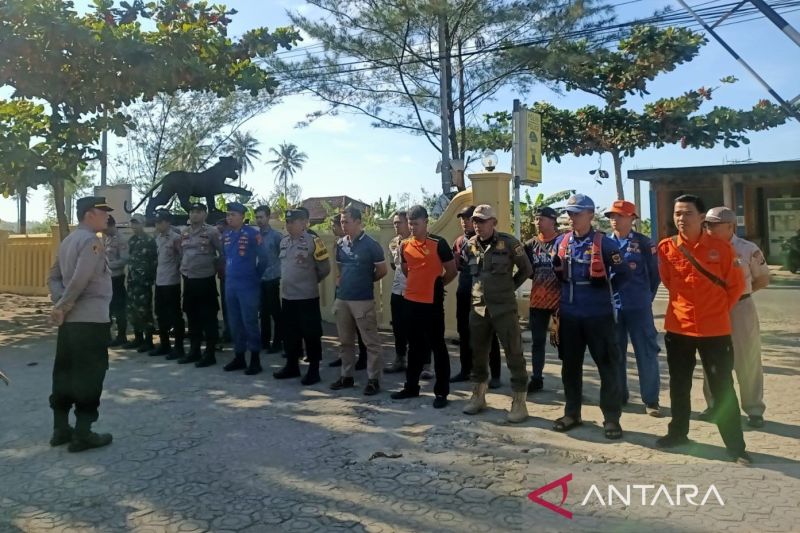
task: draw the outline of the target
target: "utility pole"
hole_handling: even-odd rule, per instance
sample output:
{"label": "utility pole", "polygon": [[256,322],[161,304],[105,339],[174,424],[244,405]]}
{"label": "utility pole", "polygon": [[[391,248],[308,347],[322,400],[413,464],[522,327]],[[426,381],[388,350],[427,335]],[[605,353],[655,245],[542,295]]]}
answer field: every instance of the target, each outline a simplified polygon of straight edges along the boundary
{"label": "utility pole", "polygon": [[448,78],[450,71],[449,65],[450,53],[447,37],[447,19],[448,5],[446,0],[441,3],[441,11],[439,15],[439,23],[438,34],[440,89],[441,133],[441,179],[443,194],[449,194],[451,187],[450,156],[449,131],[449,117],[448,108],[450,84]]}
{"label": "utility pole", "polygon": [[[106,126],[103,130],[101,137],[101,151],[102,151],[100,163],[101,165],[101,177],[100,185],[104,187],[107,185],[107,123]],[[107,119],[107,112],[104,108],[103,114],[104,120]]]}
{"label": "utility pole", "polygon": [[800,33],[770,6],[762,0],[750,0],[751,3],[757,8],[772,22],[779,28],[798,46],[800,46]]}

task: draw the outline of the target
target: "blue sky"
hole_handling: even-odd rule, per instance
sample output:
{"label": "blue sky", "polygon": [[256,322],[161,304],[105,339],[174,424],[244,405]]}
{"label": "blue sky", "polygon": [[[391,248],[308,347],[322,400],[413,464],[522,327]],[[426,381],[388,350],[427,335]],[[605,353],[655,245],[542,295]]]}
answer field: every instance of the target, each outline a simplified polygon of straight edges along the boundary
{"label": "blue sky", "polygon": [[[421,187],[438,192],[440,178],[434,171],[438,154],[425,139],[399,131],[372,128],[368,118],[347,113],[321,119],[304,129],[292,127],[308,113],[322,107],[309,96],[293,96],[244,126],[260,140],[262,154],[283,141],[292,142],[308,155],[308,162],[295,178],[306,196],[348,195],[370,203],[390,194],[394,197],[405,192],[418,196]],[[716,41],[711,40],[696,59],[656,79],[650,86],[652,99],[680,94],[691,88],[719,86],[719,78],[730,74],[740,79],[736,84],[720,87],[710,104],[749,108],[760,99],[770,96]],[[685,150],[675,146],[643,151],[624,162],[624,170],[663,167],[720,164],[735,160],[774,161],[800,158],[800,123],[793,121],[779,129],[750,135],[751,145],[737,149]],[[720,28],[720,33],[784,98],[789,99],[800,93],[796,65],[800,64],[800,49],[766,19]],[[599,164],[596,156],[578,158],[567,155],[560,163],[544,163],[542,186],[530,193],[543,192],[547,194],[569,188],[577,189],[593,197],[598,205],[608,205],[615,195],[613,179],[597,185],[587,172]],[[226,4],[238,10],[231,28],[233,35],[256,26],[275,27],[288,24],[287,9],[307,9],[306,3],[292,0],[232,0]],[[598,101],[580,93],[557,94],[543,87],[534,89],[527,101],[548,100],[556,106],[573,109]],[[625,20],[642,17],[667,6],[680,9],[676,1],[669,0],[643,0],[618,8],[618,19]],[[244,175],[245,183],[264,196],[273,188],[273,177],[266,163],[257,161],[255,170]],[[488,102],[482,112],[510,109],[516,95],[510,90],[504,90],[494,102]],[[44,218],[44,192],[34,191],[29,207],[29,220]],[[13,200],[0,198],[0,220],[16,221],[16,205]],[[499,170],[510,170],[510,156],[500,154]],[[796,28],[800,28],[799,11],[784,16]],[[609,157],[603,160],[603,168],[612,171],[613,166]],[[632,197],[632,184],[626,181],[626,195]],[[647,199],[646,184],[643,189],[643,199]],[[643,216],[648,216],[648,208],[644,205]],[[477,162],[472,168],[479,171]]]}

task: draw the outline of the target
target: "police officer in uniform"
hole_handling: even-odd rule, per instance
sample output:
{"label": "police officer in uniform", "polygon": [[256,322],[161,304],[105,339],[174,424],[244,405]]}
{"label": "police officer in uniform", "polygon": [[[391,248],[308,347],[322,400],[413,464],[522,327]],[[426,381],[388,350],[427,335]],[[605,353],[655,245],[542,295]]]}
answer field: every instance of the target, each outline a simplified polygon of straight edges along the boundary
{"label": "police officer in uniform", "polygon": [[[260,360],[261,341],[258,316],[259,309],[261,269],[257,266],[262,242],[260,230],[243,223],[247,207],[237,202],[227,203],[227,222],[229,228],[222,237],[225,265],[226,287],[225,300],[234,348],[234,359],[224,367],[224,371],[232,371],[246,368],[245,375],[256,375],[262,371]],[[248,367],[245,360],[245,351],[250,351],[250,362]]]}
{"label": "police officer in uniform", "polygon": [[[183,277],[183,309],[187,317],[190,342],[190,351],[186,356],[178,360],[178,364],[186,364],[194,362],[196,367],[206,367],[216,364],[215,351],[218,338],[218,325],[217,316],[219,309],[219,304],[216,280],[217,258],[222,252],[220,235],[216,228],[205,223],[208,208],[202,203],[195,203],[190,207],[189,218],[190,225],[181,233],[181,244],[182,254],[180,271]],[[204,336],[206,343],[205,352],[201,355],[201,346]]]}
{"label": "police officer in uniform", "polygon": [[532,266],[520,242],[514,236],[496,231],[497,220],[494,210],[490,205],[483,204],[476,207],[471,218],[476,234],[470,238],[468,244],[464,249],[464,259],[472,276],[472,311],[470,315],[470,323],[473,360],[471,379],[474,385],[473,394],[463,411],[467,414],[476,414],[486,407],[485,396],[488,378],[488,359],[492,339],[496,334],[506,354],[506,362],[511,374],[512,404],[507,420],[513,423],[523,422],[528,416],[526,401],[528,377],[523,353],[515,290],[532,274]]}
{"label": "police officer in uniform", "polygon": [[[159,328],[160,346],[149,353],[153,356],[166,355],[166,359],[179,359],[185,355],[183,343],[185,328],[181,303],[181,277],[180,273],[181,253],[181,236],[179,231],[171,225],[171,214],[166,210],[157,210],[155,217],[156,242],[158,254],[155,288],[155,309]],[[175,332],[175,345],[173,349],[170,344],[170,332],[173,328]]]}
{"label": "police officer in uniform", "polygon": [[302,353],[304,342],[309,365],[306,375],[301,380],[302,385],[311,385],[320,382],[319,368],[322,352],[322,323],[319,296],[319,283],[329,275],[331,269],[329,253],[321,239],[310,234],[306,228],[308,221],[307,213],[299,209],[289,209],[286,214],[286,226],[287,234],[280,243],[282,316],[284,323],[284,343],[287,354],[287,361],[284,368],[273,374],[276,379],[284,379],[300,377],[299,360]]}
{"label": "police officer in uniform", "polygon": [[127,343],[127,294],[125,286],[125,269],[128,259],[128,248],[127,243],[119,234],[113,216],[109,215],[107,228],[104,232],[105,236],[104,243],[107,258],[111,274],[113,294],[110,306],[110,317],[116,321],[117,331],[117,336],[110,342],[109,347],[121,346]]}
{"label": "police officer in uniform", "polygon": [[[756,244],[735,235],[736,215],[731,209],[724,207],[714,207],[706,213],[705,221],[708,233],[724,240],[729,240],[733,246],[744,274],[745,290],[730,312],[732,330],[731,335],[733,346],[734,369],[739,387],[742,410],[748,415],[748,426],[758,428],[763,427],[765,406],[763,395],[763,372],[762,365],[759,320],[755,304],[751,296],[756,291],[766,287],[770,281],[770,271],[763,254]],[[705,420],[713,419],[715,402],[706,378],[703,389],[705,398],[709,408],[703,413]]]}
{"label": "police officer in uniform", "polygon": [[623,200],[616,200],[604,215],[610,219],[613,232],[610,237],[618,246],[625,262],[631,269],[629,280],[615,295],[615,302],[618,308],[616,328],[617,339],[622,363],[619,368],[619,376],[623,405],[627,404],[629,397],[627,379],[627,349],[629,336],[633,346],[639,377],[640,394],[647,414],[656,417],[661,417],[659,402],[660,384],[660,372],[658,360],[659,347],[652,309],[652,304],[660,284],[660,277],[658,271],[656,246],[648,237],[633,230],[633,221],[637,218],[636,207],[633,203]]}
{"label": "police officer in uniform", "polygon": [[559,324],[557,338],[559,357],[562,362],[562,379],[566,399],[564,415],[555,421],[553,429],[560,432],[567,431],[581,424],[583,363],[587,345],[592,358],[597,366],[601,381],[600,406],[604,416],[603,428],[607,439],[618,439],[623,436],[620,423],[622,396],[619,383],[619,367],[622,363],[615,333],[615,310],[612,293],[619,288],[629,275],[629,267],[624,261],[616,243],[591,226],[596,206],[590,197],[577,193],[568,199],[566,209],[573,229],[558,238],[554,244],[553,267],[561,282],[561,296],[559,304]]}
{"label": "police officer in uniform", "polygon": [[[49,273],[48,284],[54,306],[50,316],[53,323],[58,326],[58,333],[50,403],[54,417],[54,431],[49,444],[56,446],[69,443],[68,451],[77,452],[110,444],[112,440],[111,434],[99,434],[91,431],[91,426],[97,419],[104,378],[108,367],[108,347],[109,307],[112,297],[112,282],[102,240],[96,235],[107,228],[108,212],[112,211],[103,197],[85,197],[77,200],[76,204],[79,226],[59,245],[56,260]],[[69,425],[69,412],[74,406],[76,421],[74,429]]]}
{"label": "police officer in uniform", "polygon": [[133,234],[128,243],[129,253],[127,286],[128,300],[128,316],[134,328],[135,336],[133,341],[122,347],[128,349],[135,349],[140,353],[148,352],[154,349],[153,342],[154,325],[153,316],[153,285],[155,281],[158,252],[155,240],[145,232],[143,215],[133,215],[131,219],[131,226]]}

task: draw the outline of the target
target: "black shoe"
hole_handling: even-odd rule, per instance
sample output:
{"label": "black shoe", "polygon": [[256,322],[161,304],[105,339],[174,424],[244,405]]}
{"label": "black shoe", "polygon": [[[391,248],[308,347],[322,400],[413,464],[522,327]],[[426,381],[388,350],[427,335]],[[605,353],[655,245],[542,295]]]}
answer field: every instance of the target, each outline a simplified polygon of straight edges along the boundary
{"label": "black shoe", "polygon": [[298,363],[289,361],[287,361],[286,365],[279,371],[273,373],[273,377],[276,379],[287,379],[296,378],[301,376],[301,374]]}
{"label": "black shoe", "polygon": [[247,364],[245,360],[244,354],[236,354],[233,360],[231,361],[223,367],[223,370],[227,372],[232,371],[241,370],[247,368]]}
{"label": "black shoe", "polygon": [[195,362],[195,366],[198,368],[203,368],[215,365],[217,363],[216,358],[214,353],[210,353],[206,352],[199,361]]}
{"label": "black shoe", "polygon": [[262,372],[262,367],[260,361],[260,354],[257,352],[251,352],[250,363],[248,367],[245,371],[245,375],[256,375]]}
{"label": "black shoe", "polygon": [[491,378],[489,383],[488,386],[489,389],[497,389],[501,387],[502,385],[500,378]]}
{"label": "black shoe", "polygon": [[301,380],[301,384],[305,386],[309,386],[320,382],[321,380],[318,369],[309,368],[305,376]]}
{"label": "black shoe", "polygon": [[144,342],[135,350],[139,353],[151,352],[151,351],[155,350],[155,348],[152,342]]}
{"label": "black shoe", "polygon": [[367,368],[367,356],[365,355],[360,355],[357,360],[355,366],[355,370],[363,370]]}
{"label": "black shoe", "polygon": [[125,345],[128,341],[126,336],[118,336],[108,344],[108,347],[117,347]]}
{"label": "black shoe", "polygon": [[179,352],[177,350],[173,350],[164,358],[167,360],[176,360],[185,357],[185,353],[183,351]]}
{"label": "black shoe", "polygon": [[527,392],[530,393],[535,393],[543,390],[543,378],[531,378],[531,379],[528,385]]}
{"label": "black shoe", "polygon": [[273,344],[266,349],[266,350],[268,354],[271,354],[280,353],[283,349],[282,343],[271,343]]}
{"label": "black shoe", "polygon": [[143,339],[135,339],[133,340],[125,343],[121,345],[121,348],[127,350],[138,349],[141,344],[143,343]]}
{"label": "black shoe", "polygon": [[329,367],[340,367],[342,366],[342,362],[341,358],[338,359],[328,364]]}
{"label": "black shoe", "polygon": [[454,383],[463,382],[469,381],[470,378],[468,374],[463,373],[463,371],[450,378],[450,383]]}
{"label": "black shoe", "polygon": [[403,399],[414,398],[419,397],[419,391],[418,389],[415,391],[404,387],[404,388],[399,391],[393,393],[389,396],[393,399]]}
{"label": "black shoe", "polygon": [[369,379],[367,384],[363,392],[364,396],[370,396],[375,395],[380,392],[380,387],[378,379]]}
{"label": "black shoe", "polygon": [[330,385],[330,389],[335,390],[339,390],[347,388],[354,388],[355,384],[353,377],[340,377],[338,380]]}
{"label": "black shoe", "polygon": [[52,436],[49,442],[52,447],[54,447],[69,443],[72,441],[73,434],[74,432],[73,428],[69,426],[65,428],[54,429]]}
{"label": "black shoe", "polygon": [[177,360],[177,364],[184,364],[195,363],[201,359],[201,355],[198,353],[191,353]]}
{"label": "black shoe", "polygon": [[160,343],[159,347],[153,349],[148,352],[148,355],[153,356],[157,356],[168,355],[172,353],[172,351],[169,345],[161,344]]}
{"label": "black shoe", "polygon": [[698,420],[709,422],[714,422],[717,414],[715,408],[708,408],[701,412],[698,416]]}
{"label": "black shoe", "polygon": [[102,447],[111,444],[113,438],[111,434],[105,433],[101,434],[90,432],[82,435],[73,434],[73,437],[68,447],[68,452],[79,452],[90,449]]}
{"label": "black shoe", "polygon": [[434,400],[433,403],[433,407],[437,409],[445,408],[448,404],[448,399],[444,396],[436,395]]}
{"label": "black shoe", "polygon": [[763,416],[757,415],[751,415],[748,417],[747,426],[755,428],[760,428],[764,427],[765,423]]}
{"label": "black shoe", "polygon": [[691,442],[689,438],[685,436],[680,436],[667,434],[667,435],[657,439],[655,444],[657,448],[671,448],[687,444]]}

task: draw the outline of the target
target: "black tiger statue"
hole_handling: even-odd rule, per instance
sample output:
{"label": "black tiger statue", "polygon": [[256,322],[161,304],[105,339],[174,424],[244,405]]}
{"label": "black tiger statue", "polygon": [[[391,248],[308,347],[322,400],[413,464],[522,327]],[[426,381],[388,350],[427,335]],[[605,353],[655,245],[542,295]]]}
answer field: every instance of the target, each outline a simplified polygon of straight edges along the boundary
{"label": "black tiger statue", "polygon": [[[202,172],[174,171],[170,172],[153,185],[147,193],[134,208],[130,209],[126,201],[124,206],[126,213],[133,213],[148,199],[145,213],[146,219],[153,219],[156,208],[168,205],[175,195],[181,206],[188,214],[190,207],[190,197],[200,197],[205,198],[209,211],[214,210],[214,199],[217,194],[229,193],[250,197],[253,193],[243,188],[227,184],[226,180],[237,179],[242,166],[234,157],[228,156],[219,157],[219,162]],[[159,193],[154,194],[155,190],[160,187]]]}

